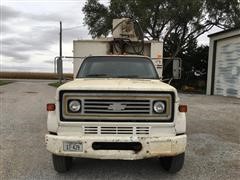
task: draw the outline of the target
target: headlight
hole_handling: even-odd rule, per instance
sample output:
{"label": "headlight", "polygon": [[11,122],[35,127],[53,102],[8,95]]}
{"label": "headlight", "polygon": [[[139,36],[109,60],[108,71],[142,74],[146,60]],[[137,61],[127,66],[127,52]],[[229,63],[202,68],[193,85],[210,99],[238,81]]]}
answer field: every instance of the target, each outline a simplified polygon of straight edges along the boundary
{"label": "headlight", "polygon": [[68,109],[69,107],[70,112],[79,112],[81,108],[81,102],[78,100],[70,100],[68,104]]}
{"label": "headlight", "polygon": [[158,101],[154,103],[153,109],[155,113],[164,113],[165,111],[165,103],[161,101]]}

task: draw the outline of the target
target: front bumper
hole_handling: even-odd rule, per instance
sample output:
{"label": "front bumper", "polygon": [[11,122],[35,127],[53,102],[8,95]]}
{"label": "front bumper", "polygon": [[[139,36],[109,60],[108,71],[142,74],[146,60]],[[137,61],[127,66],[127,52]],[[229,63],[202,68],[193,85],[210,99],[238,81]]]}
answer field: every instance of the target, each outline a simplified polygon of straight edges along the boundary
{"label": "front bumper", "polygon": [[[76,136],[61,136],[46,134],[45,139],[47,150],[54,154],[63,156],[80,157],[99,159],[122,159],[129,160],[149,158],[153,157],[174,156],[182,153],[185,151],[187,135],[182,135],[171,137],[114,137],[84,136],[80,137]],[[140,142],[142,145],[142,149],[138,152],[130,150],[95,150],[91,147],[93,142]],[[83,152],[71,152],[63,150],[63,141],[78,142],[82,142],[83,146]]]}

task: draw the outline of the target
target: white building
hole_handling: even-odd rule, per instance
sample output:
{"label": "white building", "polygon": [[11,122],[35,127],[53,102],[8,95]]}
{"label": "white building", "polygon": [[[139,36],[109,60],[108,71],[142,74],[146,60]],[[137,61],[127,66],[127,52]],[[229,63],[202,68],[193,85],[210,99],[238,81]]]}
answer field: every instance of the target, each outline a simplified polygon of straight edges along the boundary
{"label": "white building", "polygon": [[216,95],[231,96],[240,98],[240,28],[236,29],[232,29],[212,34],[208,36],[210,39],[209,51],[208,64],[207,91],[207,95]]}

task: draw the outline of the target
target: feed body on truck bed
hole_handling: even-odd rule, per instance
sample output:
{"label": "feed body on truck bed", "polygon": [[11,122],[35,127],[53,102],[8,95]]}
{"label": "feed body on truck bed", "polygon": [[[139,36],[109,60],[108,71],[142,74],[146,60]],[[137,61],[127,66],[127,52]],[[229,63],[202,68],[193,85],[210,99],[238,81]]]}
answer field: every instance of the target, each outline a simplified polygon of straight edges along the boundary
{"label": "feed body on truck bed", "polygon": [[186,105],[180,105],[178,95],[175,88],[165,83],[161,82],[151,59],[144,56],[134,56],[123,55],[119,56],[90,56],[85,58],[74,80],[64,84],[57,89],[56,94],[56,100],[55,104],[47,104],[48,114],[47,125],[49,134],[46,135],[45,139],[47,148],[53,155],[53,162],[55,170],[59,172],[65,172],[70,168],[72,157],[78,157],[102,159],[117,159],[132,160],[156,157],[160,159],[163,168],[170,172],[177,172],[182,168],[184,160],[184,155],[186,144],[186,120],[185,113],[187,109]]}

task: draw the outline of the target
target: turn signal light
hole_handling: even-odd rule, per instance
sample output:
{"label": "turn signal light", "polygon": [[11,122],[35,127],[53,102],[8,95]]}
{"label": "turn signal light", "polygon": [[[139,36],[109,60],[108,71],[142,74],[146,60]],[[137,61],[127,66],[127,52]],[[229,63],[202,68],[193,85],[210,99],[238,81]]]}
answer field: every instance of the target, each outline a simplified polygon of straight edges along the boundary
{"label": "turn signal light", "polygon": [[48,103],[47,106],[47,111],[55,111],[55,104],[51,103]]}
{"label": "turn signal light", "polygon": [[180,112],[187,112],[187,105],[179,105],[179,109],[178,107],[179,111]]}

